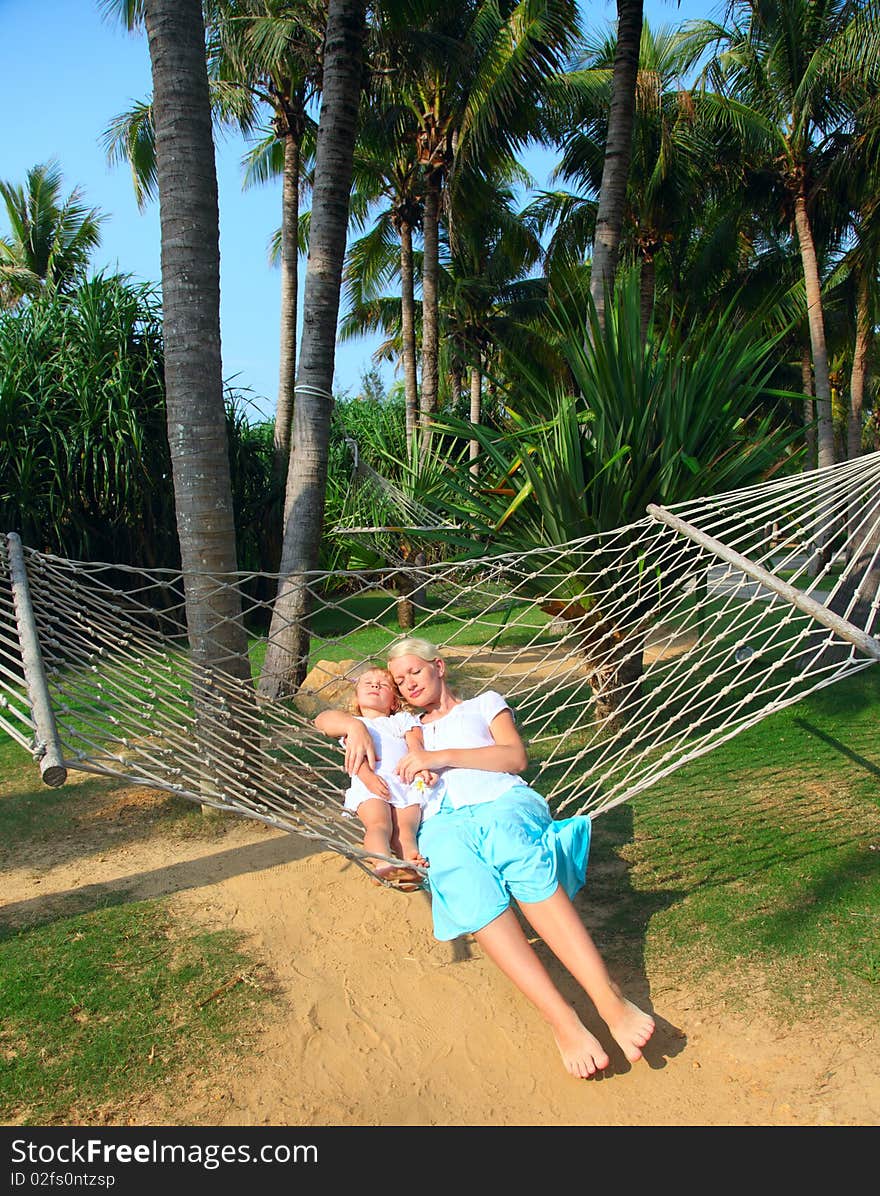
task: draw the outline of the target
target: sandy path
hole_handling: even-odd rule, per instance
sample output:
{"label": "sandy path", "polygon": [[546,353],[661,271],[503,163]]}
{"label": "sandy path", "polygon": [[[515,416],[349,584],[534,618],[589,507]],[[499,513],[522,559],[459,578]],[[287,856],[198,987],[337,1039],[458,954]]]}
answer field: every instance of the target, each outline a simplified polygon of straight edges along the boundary
{"label": "sandy path", "polygon": [[[779,1024],[763,1011],[737,1017],[724,1010],[703,985],[694,992],[677,976],[619,977],[637,1000],[648,1002],[659,1025],[645,1060],[631,1067],[598,1027],[591,1025],[613,1053],[613,1065],[601,1080],[580,1083],[565,1074],[550,1035],[530,1007],[470,943],[439,944],[431,937],[428,898],[376,888],[354,865],[288,835],[239,819],[217,840],[154,838],[103,845],[85,856],[23,863],[1,875],[0,896],[7,917],[26,921],[86,886],[124,888],[135,898],[168,895],[181,919],[210,927],[231,926],[245,934],[251,952],[274,976],[284,1004],[267,1016],[246,1056],[149,1096],[132,1112],[111,1111],[110,1120],[149,1125],[269,1126],[382,1125],[446,1126],[697,1125],[871,1125],[880,1123],[877,1028],[844,1020]],[[751,996],[760,991],[758,977],[742,977]],[[580,900],[589,923],[590,878]]]}

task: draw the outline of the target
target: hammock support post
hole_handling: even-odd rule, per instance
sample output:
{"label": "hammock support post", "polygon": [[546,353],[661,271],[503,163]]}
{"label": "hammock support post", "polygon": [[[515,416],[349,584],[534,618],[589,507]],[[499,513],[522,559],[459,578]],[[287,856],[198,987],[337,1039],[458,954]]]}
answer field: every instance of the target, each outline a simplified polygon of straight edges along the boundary
{"label": "hammock support post", "polygon": [[665,524],[735,567],[778,595],[875,660],[880,661],[880,641],[797,589],[727,546],[661,507],[652,504],[647,507],[647,512],[656,520]]}
{"label": "hammock support post", "polygon": [[41,776],[44,782],[51,787],[59,787],[66,781],[67,775],[49,692],[30,594],[21,540],[17,534],[9,533],[7,537],[11,585],[26,685],[31,706],[35,733],[34,752],[39,756]]}

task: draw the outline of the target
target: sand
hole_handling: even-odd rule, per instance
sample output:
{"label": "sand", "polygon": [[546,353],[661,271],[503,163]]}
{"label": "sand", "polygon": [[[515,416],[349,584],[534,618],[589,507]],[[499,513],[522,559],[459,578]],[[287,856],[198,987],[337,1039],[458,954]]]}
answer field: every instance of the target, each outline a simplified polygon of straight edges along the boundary
{"label": "sand", "polygon": [[[42,846],[2,872],[0,895],[7,917],[23,923],[80,892],[124,889],[133,898],[164,896],[183,923],[206,928],[231,927],[240,932],[256,966],[240,982],[270,986],[279,998],[244,1044],[240,1058],[227,1053],[207,1072],[194,1070],[125,1107],[107,1106],[95,1119],[104,1125],[281,1126],[876,1125],[880,1119],[876,1025],[843,1017],[782,1022],[763,998],[761,977],[749,973],[736,978],[746,1002],[737,1012],[724,1003],[713,981],[689,982],[679,961],[670,960],[665,970],[616,977],[657,1019],[657,1031],[642,1060],[630,1066],[571,986],[564,988],[613,1058],[602,1078],[578,1082],[564,1071],[551,1036],[535,1012],[468,939],[443,945],[432,938],[428,897],[374,886],[358,867],[312,843],[234,816],[219,838],[113,834],[110,813],[107,834],[84,825],[82,841]],[[577,903],[588,926],[592,917],[589,879]],[[560,985],[569,984],[550,955],[545,957]]]}

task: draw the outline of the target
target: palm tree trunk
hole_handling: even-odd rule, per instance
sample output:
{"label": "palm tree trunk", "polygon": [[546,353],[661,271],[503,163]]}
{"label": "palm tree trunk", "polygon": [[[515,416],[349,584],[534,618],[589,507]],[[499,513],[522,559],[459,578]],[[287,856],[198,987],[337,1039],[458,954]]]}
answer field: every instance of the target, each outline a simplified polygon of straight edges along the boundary
{"label": "palm tree trunk", "polygon": [[453,406],[458,404],[463,392],[463,370],[456,354],[453,354],[449,368],[450,390],[450,401]]}
{"label": "palm tree trunk", "polygon": [[[876,637],[880,628],[880,617],[877,598],[880,593],[880,524],[877,520],[876,511],[863,507],[854,511],[849,529],[851,537],[847,573],[828,603],[829,610],[846,618],[850,623]],[[852,650],[851,646],[838,641],[828,642],[827,633],[817,632],[807,639],[803,659],[811,670],[822,669],[848,658]]]}
{"label": "palm tree trunk", "polygon": [[850,384],[850,403],[847,432],[847,456],[850,461],[862,454],[862,417],[868,359],[873,339],[873,326],[870,310],[869,278],[867,272],[861,270],[858,277],[856,308],[856,335]]}
{"label": "palm tree trunk", "polygon": [[167,421],[182,567],[185,575],[187,621],[193,658],[206,669],[218,665],[244,679],[250,676],[238,593],[234,588],[217,584],[216,578],[237,568],[223,391],[219,315],[219,210],[205,53],[205,37],[200,0],[145,0],[144,11],[151,60],[160,218]]}
{"label": "palm tree trunk", "polygon": [[635,106],[635,95],[643,20],[643,0],[617,0],[617,39],[613,70],[611,103],[594,239],[590,289],[601,327],[604,328],[605,294],[614,284],[631,157]]}
{"label": "palm tree trunk", "polygon": [[646,343],[655,300],[656,280],[656,270],[653,252],[642,256],[640,275],[640,320],[642,345]]}
{"label": "palm tree trunk", "polygon": [[[247,776],[252,764],[249,733],[241,734],[242,715],[249,713],[253,695],[239,592],[225,576],[238,568],[223,391],[219,310],[219,211],[205,51],[205,33],[200,0],[144,0],[144,14],[151,64],[160,220],[166,413],[192,670],[191,679],[195,737],[203,761],[202,790],[213,801],[222,795],[231,765],[238,776]],[[217,672],[240,682],[238,692],[217,684]]]}
{"label": "palm tree trunk", "polygon": [[288,132],[284,140],[284,163],[282,185],[280,336],[279,384],[274,431],[274,466],[277,477],[286,478],[289,458],[296,372],[296,355],[298,296],[298,254],[300,146],[295,136]]}
{"label": "palm tree trunk", "polygon": [[439,383],[439,339],[438,330],[439,318],[438,295],[439,271],[439,227],[441,186],[435,175],[429,178],[425,196],[423,220],[422,334],[422,367],[420,411],[423,452],[427,441],[427,424],[437,408]]}
{"label": "palm tree trunk", "polygon": [[418,418],[417,356],[415,326],[414,274],[413,260],[412,229],[408,223],[401,222],[399,230],[401,245],[400,257],[401,265],[401,321],[405,403],[405,420],[407,444],[411,449],[415,438]]}
{"label": "palm tree trunk", "polygon": [[286,493],[280,581],[269,632],[269,641],[259,687],[261,695],[274,696],[297,690],[307,669],[309,636],[306,621],[312,604],[304,574],[317,567],[324,509],[337,323],[348,221],[354,147],[362,79],[362,60],[365,31],[365,0],[330,0],[324,54],[324,83],[318,131],[309,251],[304,296],[303,333],[293,418],[293,442]]}
{"label": "palm tree trunk", "polygon": [[578,602],[564,603],[550,598],[540,605],[543,611],[567,625],[569,633],[578,637],[582,654],[589,667],[589,684],[593,692],[595,720],[601,725],[604,733],[613,734],[622,730],[633,708],[640,700],[644,667],[645,632],[621,634],[613,620],[606,620],[598,608],[587,609]]}
{"label": "palm tree trunk", "polygon": [[803,344],[801,363],[802,383],[802,390],[805,398],[804,409],[805,442],[807,469],[816,468],[817,454],[815,423],[815,407],[813,393],[813,380],[811,352],[808,344]]}
{"label": "palm tree trunk", "polygon": [[805,282],[808,321],[814,372],[816,409],[818,416],[818,464],[820,468],[832,465],[834,461],[834,440],[829,369],[818,261],[804,194],[800,191],[795,198],[795,223],[798,237]]}
{"label": "palm tree trunk", "polygon": [[[470,421],[474,424],[479,424],[481,417],[481,407],[482,375],[479,363],[471,366],[470,371]],[[471,440],[469,446],[470,471],[473,478],[477,476],[478,468],[476,462],[479,452],[479,445],[477,441]]]}

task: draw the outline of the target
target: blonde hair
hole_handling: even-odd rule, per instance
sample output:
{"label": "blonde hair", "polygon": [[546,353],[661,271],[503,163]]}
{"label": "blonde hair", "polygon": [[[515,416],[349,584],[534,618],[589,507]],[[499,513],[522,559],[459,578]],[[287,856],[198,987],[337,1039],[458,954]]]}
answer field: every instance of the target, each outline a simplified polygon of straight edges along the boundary
{"label": "blonde hair", "polygon": [[388,660],[392,660],[407,655],[412,655],[429,662],[442,658],[439,649],[429,640],[418,637],[405,637],[392,645],[387,654]]}
{"label": "blonde hair", "polygon": [[[461,693],[463,680],[458,674],[458,670],[452,667],[435,644],[426,638],[418,637],[406,637],[397,641],[388,649],[387,658],[389,662],[403,656],[411,655],[430,663],[440,660],[444,666],[444,679],[448,689],[457,694]],[[474,687],[464,680],[464,688],[465,692]],[[413,709],[410,705],[405,705],[405,709]]]}
{"label": "blonde hair", "polygon": [[391,684],[395,700],[395,706],[392,713],[401,708],[401,699],[389,669],[384,664],[372,662],[364,662],[347,675],[352,685],[352,689],[348,704],[349,712],[355,715],[362,714],[357,698],[356,688],[359,681],[366,673],[378,672],[386,676]]}

